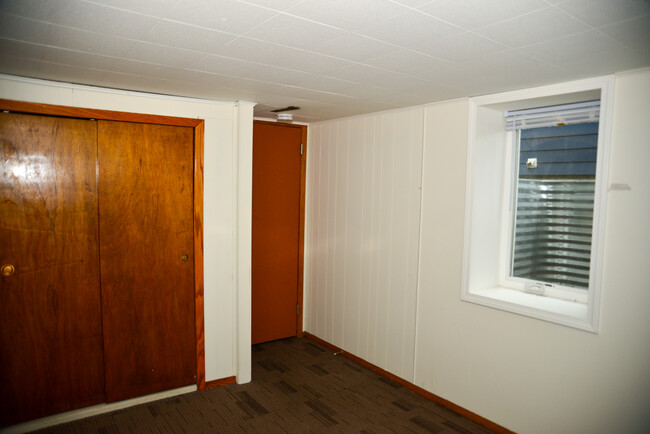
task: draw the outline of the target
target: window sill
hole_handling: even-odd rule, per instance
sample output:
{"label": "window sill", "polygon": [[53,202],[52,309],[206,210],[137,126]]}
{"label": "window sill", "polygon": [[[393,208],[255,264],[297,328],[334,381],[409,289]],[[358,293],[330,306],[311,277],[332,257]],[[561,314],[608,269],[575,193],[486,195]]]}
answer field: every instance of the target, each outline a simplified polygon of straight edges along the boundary
{"label": "window sill", "polygon": [[462,300],[502,310],[559,324],[596,333],[596,330],[591,322],[587,304],[553,298],[501,287],[494,287],[485,289],[473,290],[461,297]]}

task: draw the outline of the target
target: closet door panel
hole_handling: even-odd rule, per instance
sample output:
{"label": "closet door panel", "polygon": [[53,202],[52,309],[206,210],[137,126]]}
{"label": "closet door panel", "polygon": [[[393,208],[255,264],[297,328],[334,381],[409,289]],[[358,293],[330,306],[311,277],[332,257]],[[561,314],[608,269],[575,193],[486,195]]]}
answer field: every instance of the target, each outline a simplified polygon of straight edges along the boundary
{"label": "closet door panel", "polygon": [[96,169],[96,122],[84,120],[2,113],[0,119],[0,266],[4,266],[0,281],[0,427],[104,401],[104,389],[98,249]]}
{"label": "closet door panel", "polygon": [[193,132],[192,128],[120,122],[98,121],[98,132],[100,249],[106,388],[107,401],[111,402],[194,383],[196,374],[193,268]]}

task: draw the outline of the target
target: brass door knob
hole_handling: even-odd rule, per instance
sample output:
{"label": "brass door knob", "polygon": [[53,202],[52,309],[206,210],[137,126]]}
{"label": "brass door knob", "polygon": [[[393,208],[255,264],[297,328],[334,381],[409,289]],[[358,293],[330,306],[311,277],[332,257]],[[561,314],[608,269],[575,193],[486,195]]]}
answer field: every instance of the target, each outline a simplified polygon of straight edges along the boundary
{"label": "brass door knob", "polygon": [[189,261],[189,255],[187,254],[182,254],[180,258],[181,262],[186,263]]}
{"label": "brass door knob", "polygon": [[10,264],[6,264],[1,267],[0,272],[2,275],[7,277],[12,275],[14,273],[15,269],[16,268],[12,265]]}

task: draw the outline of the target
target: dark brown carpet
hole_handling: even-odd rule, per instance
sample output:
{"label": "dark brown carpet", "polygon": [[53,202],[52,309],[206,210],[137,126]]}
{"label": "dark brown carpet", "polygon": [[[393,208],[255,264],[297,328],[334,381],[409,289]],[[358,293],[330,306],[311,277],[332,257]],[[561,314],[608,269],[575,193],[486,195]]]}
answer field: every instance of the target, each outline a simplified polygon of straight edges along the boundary
{"label": "dark brown carpet", "polygon": [[253,346],[253,380],[250,384],[228,386],[178,396],[56,426],[39,431],[45,433],[230,433],[240,432],[305,433],[311,432],[378,433],[394,432],[403,433],[420,432],[427,433],[488,433],[486,429],[348,360],[308,340],[294,338]]}

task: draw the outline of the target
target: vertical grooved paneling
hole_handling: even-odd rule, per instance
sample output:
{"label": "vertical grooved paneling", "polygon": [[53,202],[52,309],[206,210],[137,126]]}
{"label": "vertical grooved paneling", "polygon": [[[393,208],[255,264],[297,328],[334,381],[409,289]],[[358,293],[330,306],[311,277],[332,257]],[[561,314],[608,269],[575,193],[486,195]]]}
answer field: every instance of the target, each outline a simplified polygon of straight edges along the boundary
{"label": "vertical grooved paneling", "polygon": [[[325,336],[325,315],[324,308],[325,304],[327,263],[327,243],[326,239],[327,227],[327,217],[325,213],[327,196],[327,174],[325,170],[326,152],[325,146],[323,145],[324,127],[320,124],[315,131],[316,142],[319,149],[319,160],[315,165],[318,169],[319,174],[318,185],[318,189],[313,191],[312,196],[317,196],[319,213],[318,222],[318,228],[314,231],[318,239],[318,248],[319,253],[316,259],[317,260],[318,280],[315,285],[316,294],[314,303],[314,307],[317,313],[315,315],[315,327],[322,336]],[[309,246],[306,246],[306,250],[309,250]],[[308,166],[308,174],[310,169]]]}
{"label": "vertical grooved paneling", "polygon": [[377,299],[377,319],[375,340],[376,344],[376,362],[381,366],[386,366],[388,325],[390,312],[389,303],[391,276],[391,265],[393,232],[392,224],[393,202],[393,189],[396,176],[394,169],[395,147],[393,143],[394,137],[394,121],[392,113],[382,114],[380,124],[382,135],[381,139],[382,153],[382,168],[380,196],[379,269],[379,281]]}
{"label": "vertical grooved paneling", "polygon": [[344,329],[344,346],[358,355],[359,345],[359,318],[361,285],[360,278],[362,256],[361,251],[361,238],[363,211],[362,203],[363,135],[363,122],[350,122],[347,131],[348,146],[347,159],[347,189],[345,249],[346,253],[345,264],[346,269],[345,278]]}
{"label": "vertical grooved paneling", "polygon": [[408,266],[406,282],[408,288],[415,287],[416,291],[407,291],[404,307],[404,335],[402,339],[402,370],[410,379],[415,375],[413,370],[415,347],[416,312],[417,308],[417,276],[419,263],[420,205],[421,194],[423,135],[424,109],[411,112],[410,120],[411,135],[409,165],[410,180],[409,197],[409,218],[407,225],[409,232],[408,236],[407,261]]}
{"label": "vertical grooved paneling", "polygon": [[[317,262],[316,267],[318,280],[315,285],[318,291],[315,297],[314,308],[316,312],[315,317],[315,328],[324,336],[325,321],[323,309],[325,292],[326,254],[327,255],[325,234],[327,229],[327,219],[323,211],[327,208],[323,202],[327,199],[327,195],[323,194],[318,194],[316,199],[318,203],[318,216],[317,227],[314,232],[318,239],[318,255],[315,259]],[[327,191],[327,174],[324,169],[324,158],[325,152],[323,144],[323,128],[321,125],[316,131],[317,143],[319,155],[318,168],[318,179],[317,188],[313,191]]]}
{"label": "vertical grooved paneling", "polygon": [[315,194],[311,194],[311,192],[317,192],[322,190],[323,181],[322,158],[322,142],[320,139],[321,127],[309,128],[312,135],[310,142],[311,151],[308,157],[312,163],[309,167],[313,170],[307,173],[311,181],[307,199],[312,204],[310,209],[313,209],[313,218],[310,224],[310,232],[312,242],[307,244],[312,246],[312,249],[306,251],[310,256],[310,269],[312,272],[309,287],[313,290],[309,293],[310,297],[310,327],[322,334],[322,328],[320,324],[321,311],[318,308],[323,291],[321,282],[323,271],[323,245],[322,238],[319,236],[323,226],[322,205],[323,195]]}
{"label": "vertical grooved paneling", "polygon": [[308,220],[310,225],[307,249],[310,259],[307,292],[311,301],[308,331],[404,378],[412,378],[414,346],[421,175],[423,108],[324,122],[312,126],[311,155],[308,168],[310,180]]}
{"label": "vertical grooved paneling", "polygon": [[381,225],[382,193],[382,186],[384,182],[382,175],[383,154],[384,154],[383,144],[382,123],[381,115],[374,118],[374,133],[375,139],[374,146],[376,150],[376,158],[373,168],[375,172],[373,187],[373,217],[375,221],[373,232],[373,269],[372,280],[373,296],[369,301],[370,314],[372,318],[368,338],[370,347],[369,358],[378,364],[378,355],[379,349],[376,338],[378,322],[384,320],[378,318],[378,312],[380,288],[380,277],[381,265],[380,261],[382,246],[380,235],[382,230]]}
{"label": "vertical grooved paneling", "polygon": [[336,204],[335,251],[334,255],[336,271],[333,290],[333,342],[337,345],[344,345],[345,316],[345,278],[347,269],[346,262],[347,251],[346,247],[347,224],[346,220],[348,189],[347,174],[348,152],[348,121],[344,120],[337,123],[337,133],[336,137],[337,155],[336,175],[334,176],[336,183],[336,195],[334,199]]}
{"label": "vertical grooved paneling", "polygon": [[365,118],[360,126],[361,134],[361,164],[359,168],[361,172],[361,209],[360,234],[359,251],[360,257],[358,282],[359,286],[359,306],[357,354],[366,359],[368,358],[368,340],[369,326],[368,322],[370,317],[367,302],[372,298],[370,290],[370,283],[372,243],[371,233],[372,223],[372,160],[373,156],[372,127],[373,123],[371,118]]}
{"label": "vertical grooved paneling", "polygon": [[408,221],[408,188],[410,175],[408,165],[410,138],[410,125],[407,117],[409,112],[399,112],[393,115],[394,134],[395,140],[400,142],[399,150],[393,145],[393,173],[402,175],[396,176],[392,186],[391,223],[391,269],[389,301],[389,306],[387,338],[387,347],[393,349],[388,352],[386,365],[388,369],[394,372],[400,371],[402,355],[402,337],[404,333],[404,324],[403,309],[407,295],[405,290],[407,265]]}
{"label": "vertical grooved paneling", "polygon": [[305,313],[303,320],[303,330],[316,330],[316,316],[318,312],[316,308],[317,305],[316,300],[319,292],[316,287],[319,275],[318,268],[319,263],[318,258],[320,254],[320,243],[316,233],[320,225],[320,213],[318,201],[319,196],[310,193],[319,190],[318,183],[320,175],[320,168],[316,166],[319,160],[320,146],[316,139],[315,127],[308,128],[308,142],[310,146],[310,151],[307,156],[307,165],[312,169],[307,174],[306,201],[306,216],[312,215],[311,221],[306,220],[306,236],[305,245],[311,246],[311,249],[305,251],[305,258],[306,268],[304,277],[306,290],[304,296],[305,306],[304,304]]}
{"label": "vertical grooved paneling", "polygon": [[335,258],[336,248],[336,241],[335,237],[336,223],[335,219],[337,206],[336,198],[337,194],[336,187],[336,163],[337,139],[336,135],[337,127],[336,123],[326,126],[326,136],[323,144],[328,151],[328,156],[327,171],[328,175],[327,214],[327,231],[326,235],[327,253],[327,260],[326,277],[327,285],[325,294],[326,298],[324,306],[324,318],[326,326],[324,332],[326,337],[330,342],[333,338],[333,324],[334,320],[333,309],[333,303],[334,283],[336,276]]}

